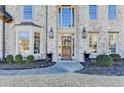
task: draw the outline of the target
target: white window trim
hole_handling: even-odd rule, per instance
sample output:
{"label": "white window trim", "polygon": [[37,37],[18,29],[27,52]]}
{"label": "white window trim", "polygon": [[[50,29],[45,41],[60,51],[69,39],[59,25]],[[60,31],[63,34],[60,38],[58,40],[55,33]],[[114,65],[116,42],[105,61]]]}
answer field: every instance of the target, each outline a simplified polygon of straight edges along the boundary
{"label": "white window trim", "polygon": [[[16,54],[19,54],[19,43],[18,45],[19,37],[19,33],[22,32],[28,32],[29,34],[29,54],[26,54],[26,55],[22,53],[23,58],[24,57],[28,55],[34,55],[36,57],[34,58],[40,57],[42,52],[41,50],[42,46],[41,48],[42,44],[41,43],[42,35],[41,31],[27,31],[23,30],[25,31],[17,31],[16,34]],[[40,53],[36,53],[35,55],[34,51],[34,32],[39,32],[40,34]]]}
{"label": "white window trim", "polygon": [[[32,32],[33,36],[32,34],[33,40],[33,45],[32,43],[33,53],[34,55],[38,55],[41,54],[41,32],[39,31],[34,31]],[[34,53],[34,33],[36,32],[40,33],[40,52],[38,53]]]}
{"label": "white window trim", "polygon": [[107,17],[109,21],[109,22],[113,22],[117,20],[118,14],[117,15],[118,8],[116,4],[116,18],[114,19],[109,19],[109,6],[108,4],[107,11],[108,13],[108,17]]}
{"label": "white window trim", "polygon": [[94,55],[98,54],[98,41],[99,33],[95,33],[97,32],[93,33],[89,33],[89,44],[88,46],[89,46],[89,49],[91,48],[89,45],[90,45],[90,40],[91,34],[96,34],[97,36],[97,42],[96,53],[94,52],[89,51],[92,52],[90,53]]}
{"label": "white window trim", "polygon": [[[42,39],[41,41],[42,37],[42,32],[40,31],[32,31],[31,34],[32,34],[31,43],[31,54],[34,55],[35,59],[40,59],[41,58],[42,48],[42,43],[41,45],[42,41],[41,43]],[[34,34],[35,32],[39,32],[40,34],[40,53],[34,53]]]}
{"label": "white window trim", "polygon": [[[19,54],[19,43],[18,45],[19,37],[19,33],[22,32],[28,32],[29,34],[29,54],[31,54],[31,37],[32,39],[30,31],[17,31],[16,34],[16,54]],[[25,57],[27,54],[26,55],[22,53],[23,56]]]}
{"label": "white window trim", "polygon": [[108,51],[110,51],[110,53],[108,54],[114,53],[118,53],[118,43],[119,33],[117,32],[108,32],[108,43],[109,45],[109,37],[110,33],[116,33],[117,35],[115,43],[116,43],[116,51],[115,52],[111,52],[110,48],[109,50],[110,46],[108,45]]}
{"label": "white window trim", "polygon": [[[75,27],[75,23],[74,22],[74,27],[73,25],[73,21],[76,22],[75,21],[75,8],[74,7],[70,6],[71,7],[67,6],[62,7],[64,6],[61,6],[61,7],[58,8],[58,12],[57,13],[58,15],[57,20],[60,20],[59,19],[59,9],[60,8],[61,13],[60,11],[61,15],[60,13],[61,17],[60,15],[61,19],[61,23],[59,27],[59,24],[57,25],[59,29],[68,28],[74,28]],[[62,24],[62,9],[64,8],[71,8],[71,16],[70,20],[71,18],[71,24],[72,22],[71,27],[63,27]],[[72,10],[74,8],[74,20],[73,19],[73,17]],[[58,22],[60,21],[56,21]]]}
{"label": "white window trim", "polygon": [[91,19],[90,16],[90,4],[88,8],[89,8],[88,12],[89,10],[89,19],[90,21],[94,21],[94,22],[98,20],[98,10],[99,8],[97,4],[96,7],[96,19]]}
{"label": "white window trim", "polygon": [[33,8],[35,8],[32,4],[32,19],[24,19],[24,13],[23,15],[24,11],[24,5],[22,5],[21,8],[21,20],[29,22],[33,21],[35,17],[34,14],[35,16],[35,9]]}

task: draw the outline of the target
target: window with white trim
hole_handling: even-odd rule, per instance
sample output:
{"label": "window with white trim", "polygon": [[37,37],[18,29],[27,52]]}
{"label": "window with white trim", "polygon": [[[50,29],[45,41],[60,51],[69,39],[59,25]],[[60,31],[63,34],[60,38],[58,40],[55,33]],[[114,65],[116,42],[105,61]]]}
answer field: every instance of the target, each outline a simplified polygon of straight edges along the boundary
{"label": "window with white trim", "polygon": [[40,32],[34,32],[34,54],[39,53],[40,53]]}
{"label": "window with white trim", "polygon": [[117,37],[118,33],[109,33],[109,51],[112,53],[116,53],[117,43],[116,45],[117,41]]}
{"label": "window with white trim", "polygon": [[113,20],[116,19],[116,5],[109,5],[108,10],[108,18],[109,20]]}
{"label": "window with white trim", "polygon": [[59,8],[58,19],[58,26],[59,28],[68,27],[74,27],[74,8],[70,6],[66,5],[64,5]]}
{"label": "window with white trim", "polygon": [[89,42],[90,52],[93,53],[97,53],[97,45],[98,37],[98,33],[89,33]]}
{"label": "window with white trim", "polygon": [[97,6],[95,5],[89,5],[89,15],[91,20],[96,20],[97,18]]}
{"label": "window with white trim", "polygon": [[23,54],[21,53],[26,54],[28,54],[30,52],[29,47],[29,32],[19,32],[18,39],[19,39],[18,42],[19,46],[18,44],[19,48],[17,49],[19,49],[19,53]]}
{"label": "window with white trim", "polygon": [[33,7],[30,5],[24,5],[23,8],[23,20],[32,20],[33,16]]}

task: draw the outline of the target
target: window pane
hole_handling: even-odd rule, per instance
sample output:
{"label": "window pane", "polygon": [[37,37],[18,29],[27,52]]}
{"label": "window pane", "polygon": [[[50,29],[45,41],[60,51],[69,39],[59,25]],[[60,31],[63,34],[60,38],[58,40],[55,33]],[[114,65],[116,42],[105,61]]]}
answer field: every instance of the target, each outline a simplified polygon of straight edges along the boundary
{"label": "window pane", "polygon": [[34,35],[34,55],[36,53],[40,53],[40,33],[39,32],[35,32]]}
{"label": "window pane", "polygon": [[71,8],[62,8],[62,27],[71,27]]}
{"label": "window pane", "polygon": [[19,32],[19,42],[18,40],[19,48],[19,53],[24,53],[28,54],[29,52],[29,33],[27,32]]}
{"label": "window pane", "polygon": [[95,20],[97,17],[97,6],[95,5],[90,5],[89,8],[90,19],[93,20]]}
{"label": "window pane", "polygon": [[116,51],[116,45],[117,37],[117,33],[109,33],[109,48],[110,52],[115,53]]}
{"label": "window pane", "polygon": [[28,5],[24,6],[24,19],[26,19],[31,20],[32,18],[32,6],[31,5]]}
{"label": "window pane", "polygon": [[72,8],[69,6],[64,6],[61,8],[59,8],[58,21],[58,26],[61,27],[74,27],[74,8]]}
{"label": "window pane", "polygon": [[117,19],[116,18],[116,5],[109,5],[109,20]]}
{"label": "window pane", "polygon": [[97,51],[97,42],[98,34],[97,33],[94,33],[90,34],[89,42],[90,52],[92,53],[96,53]]}

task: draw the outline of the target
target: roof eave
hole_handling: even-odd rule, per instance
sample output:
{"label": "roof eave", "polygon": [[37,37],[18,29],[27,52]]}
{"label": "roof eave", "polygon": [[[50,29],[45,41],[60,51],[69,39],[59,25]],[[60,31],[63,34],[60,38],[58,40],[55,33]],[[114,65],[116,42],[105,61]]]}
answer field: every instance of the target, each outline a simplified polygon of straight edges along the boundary
{"label": "roof eave", "polygon": [[8,23],[11,23],[13,20],[12,16],[8,13],[0,9],[0,14],[1,14],[4,21]]}

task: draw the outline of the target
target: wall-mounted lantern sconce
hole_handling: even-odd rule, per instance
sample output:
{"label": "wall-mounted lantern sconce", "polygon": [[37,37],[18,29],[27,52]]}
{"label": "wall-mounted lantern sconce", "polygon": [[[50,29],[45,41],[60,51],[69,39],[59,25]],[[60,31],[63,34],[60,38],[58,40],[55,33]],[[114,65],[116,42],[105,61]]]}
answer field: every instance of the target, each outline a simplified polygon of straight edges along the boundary
{"label": "wall-mounted lantern sconce", "polygon": [[52,28],[51,26],[51,30],[49,32],[49,38],[53,38],[54,37],[54,33]]}
{"label": "wall-mounted lantern sconce", "polygon": [[87,36],[87,32],[85,27],[84,26],[82,33],[82,38],[86,38]]}

